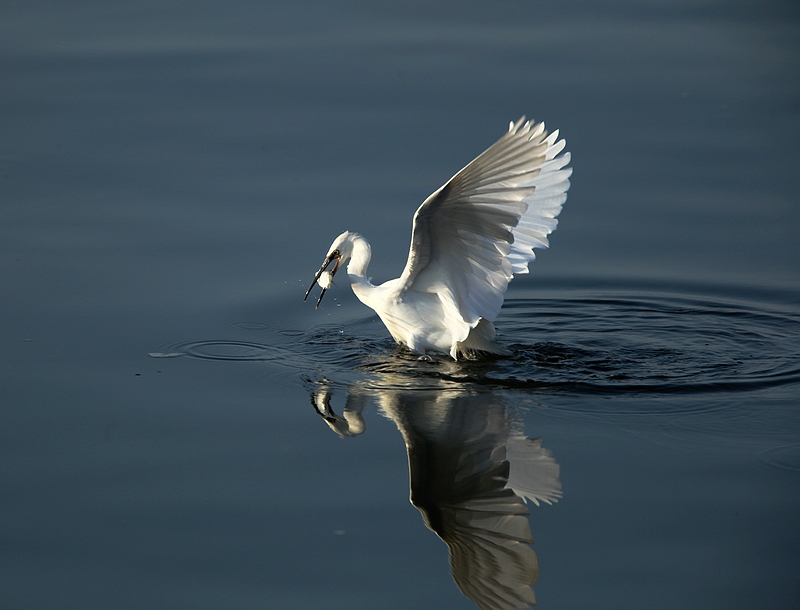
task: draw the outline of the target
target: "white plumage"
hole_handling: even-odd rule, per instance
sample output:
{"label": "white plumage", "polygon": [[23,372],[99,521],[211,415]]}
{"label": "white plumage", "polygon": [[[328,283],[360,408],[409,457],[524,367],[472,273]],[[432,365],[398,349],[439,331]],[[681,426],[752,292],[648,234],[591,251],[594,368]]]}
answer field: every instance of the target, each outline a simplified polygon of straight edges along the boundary
{"label": "white plumage", "polygon": [[547,237],[557,226],[556,218],[566,200],[571,172],[569,152],[563,152],[566,141],[558,139],[558,131],[548,134],[543,123],[534,124],[523,117],[510,125],[509,131],[425,200],[414,215],[411,245],[407,263],[400,277],[376,286],[371,283],[366,273],[371,256],[371,246],[360,234],[347,231],[336,238],[306,294],[306,298],[315,284],[324,277],[318,306],[333,275],[348,259],[347,273],[356,296],[378,314],[395,340],[417,353],[444,352],[456,358],[483,352],[502,354],[508,353],[494,341],[495,331],[493,323],[501,308],[508,285],[515,275],[528,272],[528,265],[535,257],[533,249],[548,247]]}

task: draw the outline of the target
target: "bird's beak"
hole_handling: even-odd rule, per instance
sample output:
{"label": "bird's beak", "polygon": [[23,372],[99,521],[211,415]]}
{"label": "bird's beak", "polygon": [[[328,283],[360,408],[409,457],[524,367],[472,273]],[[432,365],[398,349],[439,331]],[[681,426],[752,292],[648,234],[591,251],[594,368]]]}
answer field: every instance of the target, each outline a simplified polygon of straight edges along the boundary
{"label": "bird's beak", "polygon": [[[334,251],[326,257],[322,265],[315,275],[314,279],[305,294],[304,301],[306,301],[311,291],[318,281],[320,277],[334,259],[335,263],[331,271],[331,276],[334,276],[338,270],[341,261],[341,257],[338,251]],[[322,288],[322,290],[316,304],[315,309],[318,308],[328,288]]]}

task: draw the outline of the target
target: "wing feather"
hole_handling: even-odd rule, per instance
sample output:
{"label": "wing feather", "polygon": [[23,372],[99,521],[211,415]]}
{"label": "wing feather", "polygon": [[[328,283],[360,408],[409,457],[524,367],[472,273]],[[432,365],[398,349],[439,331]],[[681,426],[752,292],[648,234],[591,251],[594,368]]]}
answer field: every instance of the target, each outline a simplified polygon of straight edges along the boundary
{"label": "wing feather", "polygon": [[571,169],[567,167],[570,157],[557,130],[548,134],[543,123],[534,124],[522,117],[495,143],[456,174],[442,187],[425,200],[415,213],[409,258],[400,280],[400,299],[407,291],[436,292],[445,306],[446,321],[455,337],[465,337],[481,318],[492,322],[500,311],[508,284],[516,274],[528,273],[528,265],[535,257],[533,248],[548,248],[547,236],[556,228],[558,215],[566,199]]}

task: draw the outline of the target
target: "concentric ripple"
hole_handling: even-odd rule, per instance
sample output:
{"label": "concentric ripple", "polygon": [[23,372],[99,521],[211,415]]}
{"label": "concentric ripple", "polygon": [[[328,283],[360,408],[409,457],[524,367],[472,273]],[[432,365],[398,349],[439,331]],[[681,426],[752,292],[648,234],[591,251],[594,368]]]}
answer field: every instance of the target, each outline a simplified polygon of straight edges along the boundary
{"label": "concentric ripple", "polygon": [[278,346],[253,342],[226,340],[208,340],[179,344],[170,347],[171,351],[164,355],[149,354],[154,357],[165,357],[181,355],[204,360],[237,361],[272,361],[277,360],[285,356],[284,350]]}
{"label": "concentric ripple", "polygon": [[377,385],[425,385],[425,379],[463,384],[470,383],[513,389],[581,395],[653,395],[748,391],[800,383],[800,298],[793,293],[769,299],[757,291],[744,289],[702,290],[682,286],[614,285],[586,288],[576,284],[535,288],[510,294],[497,323],[499,341],[514,352],[511,357],[458,363],[443,355],[422,359],[395,345],[382,325],[356,305],[351,319],[305,329],[279,329],[257,322],[235,322],[236,331],[248,333],[250,340],[218,340],[194,342],[171,346],[153,356],[170,357],[181,354],[194,358],[230,361],[267,361],[277,366],[342,380],[360,378]]}
{"label": "concentric ripple", "polygon": [[[499,341],[513,351],[512,357],[456,363],[445,357],[422,360],[396,346],[362,355],[361,371],[381,377],[402,375],[409,379],[431,377],[455,382],[579,394],[696,394],[725,391],[750,391],[800,382],[800,314],[792,305],[666,291],[611,289],[604,291],[583,291],[576,287],[543,296],[509,298],[497,323]],[[337,352],[343,354],[360,345],[351,338],[359,330],[353,327],[339,337]]]}
{"label": "concentric ripple", "polygon": [[662,295],[655,297],[616,294],[606,297],[522,300],[511,300],[502,329],[507,336],[547,337],[532,344],[514,343],[515,357],[507,362],[499,362],[489,376],[500,380],[549,385],[589,392],[626,392],[691,393],[715,391],[750,390],[793,383],[800,381],[800,316],[796,313],[743,304],[682,296]]}

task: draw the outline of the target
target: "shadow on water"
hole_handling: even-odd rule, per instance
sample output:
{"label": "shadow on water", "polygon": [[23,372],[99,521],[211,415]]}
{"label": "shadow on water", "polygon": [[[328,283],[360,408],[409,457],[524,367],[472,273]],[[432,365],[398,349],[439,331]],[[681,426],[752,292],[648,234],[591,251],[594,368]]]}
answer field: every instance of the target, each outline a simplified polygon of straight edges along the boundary
{"label": "shadow on water", "polygon": [[405,386],[406,380],[391,374],[379,374],[368,383],[350,386],[341,416],[331,407],[331,388],[325,383],[317,384],[312,394],[312,404],[332,430],[343,437],[357,436],[367,429],[361,413],[368,404],[375,404],[383,415],[393,421],[404,438],[408,454],[411,502],[422,513],[425,524],[448,545],[452,575],[460,590],[480,607],[485,609],[522,608],[536,603],[532,586],[538,578],[538,561],[534,550],[526,503],[555,502],[561,495],[558,463],[538,440],[528,439],[514,424],[501,397],[487,390],[467,387],[455,388],[444,382],[425,389],[384,389]]}

